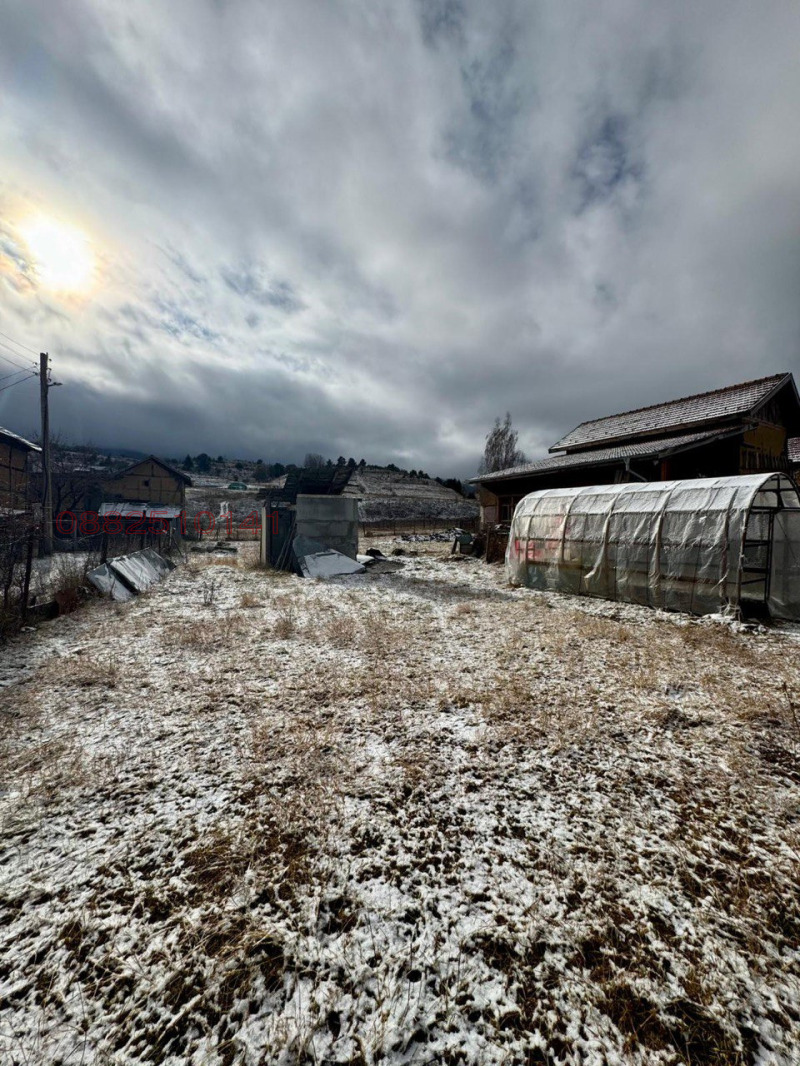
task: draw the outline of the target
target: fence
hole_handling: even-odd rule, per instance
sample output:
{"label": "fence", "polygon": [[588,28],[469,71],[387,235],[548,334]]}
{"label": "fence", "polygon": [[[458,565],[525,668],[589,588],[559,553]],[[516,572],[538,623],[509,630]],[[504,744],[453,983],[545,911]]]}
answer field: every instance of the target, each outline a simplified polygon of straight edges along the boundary
{"label": "fence", "polygon": [[449,531],[455,528],[461,529],[467,532],[477,532],[479,525],[479,516],[460,518],[430,518],[371,520],[359,522],[361,535],[366,538],[377,537],[400,536],[410,534],[426,534]]}
{"label": "fence", "polygon": [[39,536],[39,529],[30,514],[10,511],[0,516],[0,581],[2,585],[2,600],[0,604],[0,637],[6,637],[24,625],[27,619],[29,595],[35,547]]}

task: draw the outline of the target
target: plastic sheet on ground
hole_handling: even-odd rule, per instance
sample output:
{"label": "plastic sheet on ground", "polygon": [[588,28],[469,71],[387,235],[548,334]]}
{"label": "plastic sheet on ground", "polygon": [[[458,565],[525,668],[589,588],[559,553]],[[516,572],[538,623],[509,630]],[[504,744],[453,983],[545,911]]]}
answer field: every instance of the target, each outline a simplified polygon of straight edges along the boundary
{"label": "plastic sheet on ground", "polygon": [[119,578],[108,564],[104,563],[94,569],[87,574],[87,578],[94,587],[104,595],[110,596],[115,602],[126,602],[134,598],[135,593]]}
{"label": "plastic sheet on ground", "polygon": [[166,560],[150,547],[130,555],[117,557],[89,572],[87,576],[89,581],[104,594],[119,602],[124,602],[132,598],[135,594],[145,591],[162,579],[174,568],[174,564]]}
{"label": "plastic sheet on ground", "polygon": [[293,550],[301,571],[305,577],[314,578],[327,578],[365,572],[365,566],[337,551],[309,538],[298,536],[293,543]]}
{"label": "plastic sheet on ground", "polygon": [[645,482],[550,489],[531,493],[518,503],[513,518],[506,556],[506,571],[510,582],[534,588],[594,596],[701,614],[715,613],[726,607],[765,606],[775,617],[800,618],[800,496],[794,483],[785,475],[775,473],[666,482]]}

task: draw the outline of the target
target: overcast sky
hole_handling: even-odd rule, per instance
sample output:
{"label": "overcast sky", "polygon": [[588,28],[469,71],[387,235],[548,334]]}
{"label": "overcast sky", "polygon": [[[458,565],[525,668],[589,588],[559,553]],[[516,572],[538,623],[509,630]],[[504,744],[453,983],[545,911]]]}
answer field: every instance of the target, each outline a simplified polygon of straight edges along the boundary
{"label": "overcast sky", "polygon": [[[0,356],[27,359],[7,337],[50,352],[61,388],[52,391],[54,428],[69,438],[181,456],[190,450],[298,462],[307,450],[423,468],[434,474],[472,474],[493,418],[510,409],[524,448],[533,458],[581,420],[786,369],[800,371],[800,5],[783,0],[737,2],[402,0],[0,0],[0,331]],[[36,431],[38,394],[34,380],[0,391],[0,423],[23,433]]]}

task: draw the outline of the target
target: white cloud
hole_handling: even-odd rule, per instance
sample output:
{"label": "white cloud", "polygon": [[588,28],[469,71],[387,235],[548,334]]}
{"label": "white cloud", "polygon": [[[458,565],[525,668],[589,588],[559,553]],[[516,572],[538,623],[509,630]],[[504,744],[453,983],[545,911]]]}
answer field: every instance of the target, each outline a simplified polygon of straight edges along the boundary
{"label": "white cloud", "polygon": [[[529,450],[541,449],[580,419],[796,365],[800,329],[796,119],[800,12],[782,2],[652,5],[640,0],[569,4],[422,2],[316,4],[312,0],[144,3],[81,2],[58,6],[35,0],[0,14],[0,135],[7,179],[0,189],[0,329],[52,354],[62,380],[54,415],[68,434],[173,453],[204,449],[297,460],[308,449],[387,460],[399,456],[432,471],[470,473],[493,416],[511,408]],[[100,256],[103,283],[87,298],[66,301],[33,285],[15,227],[30,206],[84,227]],[[0,394],[0,419],[17,426],[35,413],[25,386]]]}

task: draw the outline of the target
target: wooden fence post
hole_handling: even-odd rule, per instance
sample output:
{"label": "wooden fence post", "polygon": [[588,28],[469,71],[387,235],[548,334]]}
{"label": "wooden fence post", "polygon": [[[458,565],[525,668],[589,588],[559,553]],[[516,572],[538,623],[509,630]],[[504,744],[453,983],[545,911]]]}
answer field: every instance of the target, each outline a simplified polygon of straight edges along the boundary
{"label": "wooden fence post", "polygon": [[23,626],[27,619],[29,590],[32,567],[33,551],[35,535],[33,527],[29,531],[28,535],[25,568],[23,584],[21,611],[21,617]]}

